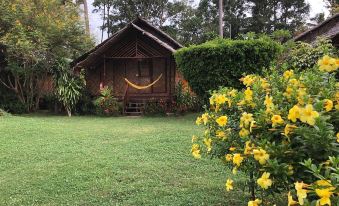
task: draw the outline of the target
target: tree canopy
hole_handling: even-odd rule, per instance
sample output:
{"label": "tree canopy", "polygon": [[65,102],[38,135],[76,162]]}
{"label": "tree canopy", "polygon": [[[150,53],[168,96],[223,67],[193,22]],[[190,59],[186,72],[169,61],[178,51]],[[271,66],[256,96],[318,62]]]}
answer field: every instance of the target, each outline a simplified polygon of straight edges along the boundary
{"label": "tree canopy", "polygon": [[[100,12],[103,17],[103,23],[102,27],[109,35],[120,29],[137,16],[141,16],[152,23],[178,39],[183,44],[190,44],[201,43],[211,39],[217,36],[218,22],[218,0],[201,0],[197,6],[193,6],[193,1],[185,0],[181,1],[177,0],[172,1],[166,0],[95,0],[93,5],[96,7],[96,12]],[[293,33],[304,26],[308,17],[309,11],[309,4],[304,0],[224,0],[224,31],[225,37],[235,38],[240,35],[248,32],[263,33],[273,33],[274,31],[284,29]]]}
{"label": "tree canopy", "polygon": [[91,39],[85,34],[83,22],[80,19],[78,7],[71,2],[58,0],[27,0],[23,1],[19,0],[2,0],[0,3],[0,44],[4,45],[5,51],[6,65],[3,77],[0,82],[15,93],[20,101],[25,105],[28,111],[34,110],[37,106],[42,92],[40,82],[47,74],[52,72],[53,65],[59,60],[65,58],[71,59],[78,56],[87,50],[93,45]]}

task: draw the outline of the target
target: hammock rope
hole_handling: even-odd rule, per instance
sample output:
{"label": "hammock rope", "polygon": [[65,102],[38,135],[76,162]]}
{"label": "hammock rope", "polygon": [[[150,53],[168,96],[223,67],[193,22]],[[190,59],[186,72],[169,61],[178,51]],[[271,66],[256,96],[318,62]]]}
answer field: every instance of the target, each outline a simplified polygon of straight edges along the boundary
{"label": "hammock rope", "polygon": [[150,84],[145,86],[141,86],[134,84],[131,82],[126,78],[123,79],[132,87],[136,89],[141,90],[146,89],[154,85],[155,84],[161,79],[162,75],[162,73],[157,79]]}

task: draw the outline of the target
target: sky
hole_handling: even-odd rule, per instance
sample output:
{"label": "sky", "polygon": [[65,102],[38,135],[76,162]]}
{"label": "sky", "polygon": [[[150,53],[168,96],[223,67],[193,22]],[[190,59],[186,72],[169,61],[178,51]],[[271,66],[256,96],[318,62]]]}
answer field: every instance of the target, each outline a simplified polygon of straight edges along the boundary
{"label": "sky", "polygon": [[[88,0],[89,10],[90,22],[90,26],[91,34],[95,39],[97,43],[100,43],[101,41],[101,34],[100,27],[102,23],[101,17],[99,13],[93,13],[94,8],[93,5],[92,6],[94,0]],[[310,12],[310,16],[312,17],[316,15],[318,13],[325,12],[326,16],[330,13],[328,11],[325,7],[325,5],[324,0],[305,0],[310,3],[311,7]],[[197,3],[195,4],[198,4],[199,0],[193,0]],[[105,35],[104,40],[106,37]]]}

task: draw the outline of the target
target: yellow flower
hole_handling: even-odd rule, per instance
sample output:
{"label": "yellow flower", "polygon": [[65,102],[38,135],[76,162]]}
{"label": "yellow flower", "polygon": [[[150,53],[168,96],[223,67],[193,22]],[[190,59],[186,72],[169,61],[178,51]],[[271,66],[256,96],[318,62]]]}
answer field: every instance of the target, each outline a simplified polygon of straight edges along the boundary
{"label": "yellow flower", "polygon": [[262,165],[266,164],[266,162],[269,158],[269,154],[263,149],[254,149],[253,151],[254,159],[256,160]]}
{"label": "yellow flower", "polygon": [[204,113],[201,117],[202,120],[205,126],[207,124],[209,117],[208,113]]}
{"label": "yellow flower", "polygon": [[255,199],[257,200],[251,201],[248,202],[248,206],[259,206],[260,205],[262,201],[259,199]]}
{"label": "yellow flower", "polygon": [[332,190],[335,190],[335,186],[334,188],[333,185],[332,185],[330,180],[319,180],[315,182],[316,184],[317,185],[322,187],[329,188]]}
{"label": "yellow flower", "polygon": [[339,111],[339,102],[338,100],[335,106],[335,109]]}
{"label": "yellow flower", "polygon": [[318,112],[313,110],[313,106],[311,104],[307,104],[309,105],[305,105],[307,106],[301,110],[300,119],[303,122],[313,126],[315,123],[315,119],[320,116]]}
{"label": "yellow flower", "polygon": [[210,152],[212,148],[212,139],[211,138],[208,138],[204,139],[203,143],[206,145],[208,153],[209,152]]}
{"label": "yellow flower", "polygon": [[298,98],[298,102],[300,105],[304,105],[305,103],[304,101],[307,93],[306,92],[306,88],[300,88],[298,91],[298,95],[297,100]]}
{"label": "yellow flower", "polygon": [[294,166],[290,165],[288,167],[288,175],[293,175],[294,174],[293,167]]}
{"label": "yellow flower", "polygon": [[235,147],[231,147],[230,146],[229,151],[235,151],[236,148]]}
{"label": "yellow flower", "polygon": [[288,135],[293,132],[293,130],[297,128],[297,126],[289,124],[286,124],[283,135],[285,135],[286,137],[290,136]]}
{"label": "yellow flower", "polygon": [[226,154],[225,157],[226,161],[230,162],[231,160],[232,162],[232,154]]}
{"label": "yellow flower", "polygon": [[302,205],[304,204],[304,200],[307,196],[307,192],[309,192],[305,189],[304,188],[308,186],[302,182],[296,182],[295,184],[295,188],[297,192],[298,200],[299,204]]}
{"label": "yellow flower", "polygon": [[270,175],[270,173],[266,172],[264,172],[261,177],[257,180],[257,183],[261,188],[266,189],[272,185],[272,181],[273,180],[269,179]]}
{"label": "yellow flower", "polygon": [[296,105],[294,106],[289,110],[288,119],[292,121],[292,122],[296,122],[299,117],[300,119],[300,116],[301,110],[299,106]]}
{"label": "yellow flower", "polygon": [[240,80],[243,81],[243,84],[248,87],[252,85],[254,81],[254,78],[251,77],[251,75],[248,75],[244,77]]}
{"label": "yellow flower", "polygon": [[240,127],[248,127],[253,120],[254,122],[253,114],[245,112],[243,113],[242,114],[242,115],[240,119]]}
{"label": "yellow flower", "polygon": [[287,97],[288,98],[290,98],[293,92],[293,88],[292,88],[288,86],[285,91],[283,95]]}
{"label": "yellow flower", "polygon": [[339,142],[339,131],[336,135],[337,139],[338,144]]}
{"label": "yellow flower", "polygon": [[224,95],[218,95],[215,100],[216,103],[220,105],[225,103],[227,100],[226,96]]}
{"label": "yellow flower", "polygon": [[295,87],[299,85],[299,81],[297,79],[293,78],[289,80],[289,84],[290,84]]}
{"label": "yellow flower", "polygon": [[271,110],[274,106],[273,101],[273,97],[269,97],[269,95],[267,94],[264,101],[265,107],[266,105],[267,110]]}
{"label": "yellow flower", "polygon": [[261,86],[264,90],[268,91],[270,86],[270,85],[267,81],[266,79],[261,79]]}
{"label": "yellow flower", "polygon": [[200,146],[197,144],[193,144],[192,147],[191,151],[194,158],[196,159],[200,159],[201,157],[200,150]]}
{"label": "yellow flower", "polygon": [[239,132],[239,136],[242,137],[246,137],[250,134],[249,130],[248,130],[244,128],[242,128]]}
{"label": "yellow flower", "polygon": [[237,167],[235,167],[232,169],[232,172],[235,176],[237,173]]}
{"label": "yellow flower", "polygon": [[288,194],[288,206],[292,206],[297,204],[298,202],[297,203],[294,199],[293,201],[293,198],[290,192]]}
{"label": "yellow flower", "polygon": [[217,121],[218,125],[222,127],[226,125],[228,121],[228,120],[227,116],[222,116],[218,118],[217,117],[216,123]]}
{"label": "yellow flower", "polygon": [[195,143],[193,142],[197,141],[198,138],[194,135],[192,137],[192,143]]}
{"label": "yellow flower", "polygon": [[256,128],[256,122],[254,121],[252,121],[250,125],[250,132],[252,132],[252,129],[255,128]]}
{"label": "yellow flower", "polygon": [[237,153],[233,155],[233,163],[238,167],[239,167],[244,159],[245,158],[240,155],[242,154]]}
{"label": "yellow flower", "polygon": [[211,96],[209,100],[210,104],[210,105],[214,105],[215,103],[215,96],[213,96],[215,95]]}
{"label": "yellow flower", "polygon": [[334,63],[335,69],[335,70],[339,68],[339,59],[335,59],[335,65]]}
{"label": "yellow flower", "polygon": [[272,127],[274,127],[280,124],[283,124],[284,122],[284,121],[280,115],[273,115],[271,119],[272,123]]}
{"label": "yellow flower", "polygon": [[248,86],[247,88],[244,92],[245,96],[245,100],[249,102],[251,102],[253,98],[253,92]]}
{"label": "yellow flower", "polygon": [[197,117],[196,122],[197,125],[200,125],[202,122],[202,118],[201,117]]}
{"label": "yellow flower", "polygon": [[228,95],[231,97],[235,97],[237,92],[237,90],[233,89],[232,90],[228,92]]}
{"label": "yellow flower", "polygon": [[286,79],[288,79],[294,75],[294,74],[293,70],[288,70],[284,72],[283,77]]}
{"label": "yellow flower", "polygon": [[335,59],[332,58],[327,55],[326,54],[323,58],[318,61],[319,70],[322,71],[330,72],[335,70],[336,68],[335,63]]}
{"label": "yellow flower", "polygon": [[217,131],[216,132],[216,136],[219,138],[224,138],[226,136],[225,132],[219,130]]}
{"label": "yellow flower", "polygon": [[333,106],[333,101],[329,100],[330,99],[325,99],[323,103],[324,107],[327,112],[332,110]]}
{"label": "yellow flower", "polygon": [[246,155],[250,155],[252,151],[252,149],[253,149],[251,145],[251,141],[246,141],[244,150],[244,154]]}
{"label": "yellow flower", "polygon": [[324,189],[315,189],[316,194],[321,198],[317,201],[317,205],[327,205],[331,206],[331,202],[330,197],[332,196],[333,192],[333,188],[328,188]]}
{"label": "yellow flower", "polygon": [[227,191],[233,190],[233,180],[229,179],[227,179],[225,186]]}

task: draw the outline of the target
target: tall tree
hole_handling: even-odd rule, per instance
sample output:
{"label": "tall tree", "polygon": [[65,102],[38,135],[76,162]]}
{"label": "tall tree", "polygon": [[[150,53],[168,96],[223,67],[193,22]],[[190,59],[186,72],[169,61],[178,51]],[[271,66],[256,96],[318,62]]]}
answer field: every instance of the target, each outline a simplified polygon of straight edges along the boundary
{"label": "tall tree", "polygon": [[5,55],[7,64],[1,76],[0,83],[12,91],[17,96],[19,101],[26,106],[27,111],[32,111],[36,109],[42,94],[42,83],[46,76],[52,72],[52,67],[59,58],[75,58],[92,46],[92,42],[84,32],[84,26],[80,20],[77,6],[70,2],[65,3],[59,0],[27,0],[23,1],[19,0],[2,0],[0,3],[0,29],[0,44],[4,45],[6,49]]}
{"label": "tall tree", "polygon": [[266,33],[270,33],[276,30],[284,29],[289,31],[294,32],[300,27],[305,24],[308,16],[310,7],[308,3],[304,0],[249,0],[248,2],[252,4],[251,8],[251,12],[252,16],[251,18],[249,30],[258,33],[264,32]]}
{"label": "tall tree", "polygon": [[[248,10],[248,6],[246,0],[224,0],[223,11],[224,9],[224,15],[223,19],[224,23],[224,36],[233,38],[237,36],[244,31],[248,24],[248,18],[246,14]],[[199,6],[197,10],[198,16],[202,16],[201,24],[200,24],[203,29],[205,34],[217,32],[219,15],[217,10],[218,6],[218,0],[201,0]]]}
{"label": "tall tree", "polygon": [[192,0],[177,0],[173,1],[165,0],[95,0],[93,4],[97,8],[93,11],[102,13],[103,24],[101,29],[107,31],[108,36],[122,28],[129,22],[139,16],[150,22],[154,25],[162,29],[178,39],[182,42],[195,42],[198,37],[196,29],[199,24],[198,18],[195,17],[196,11],[192,6]]}
{"label": "tall tree", "polygon": [[331,15],[333,15],[337,13],[339,13],[339,0],[324,0],[327,8],[329,9]]}
{"label": "tall tree", "polygon": [[223,23],[224,11],[223,4],[223,0],[219,0],[218,4],[218,8],[219,12],[218,11],[219,17],[219,35],[222,39],[223,38],[224,22]]}
{"label": "tall tree", "polygon": [[87,0],[77,0],[78,5],[79,4],[82,4],[84,8],[83,11],[84,18],[85,24],[85,30],[87,35],[90,35],[89,17],[89,13]]}
{"label": "tall tree", "polygon": [[153,24],[160,27],[164,24],[167,18],[167,8],[169,1],[167,0],[95,0],[93,4],[96,8],[101,8],[101,11],[105,11],[105,16],[103,16],[104,24],[103,29],[107,30],[109,34],[113,33],[125,26],[128,22],[132,21],[135,17],[140,16],[151,22]]}

